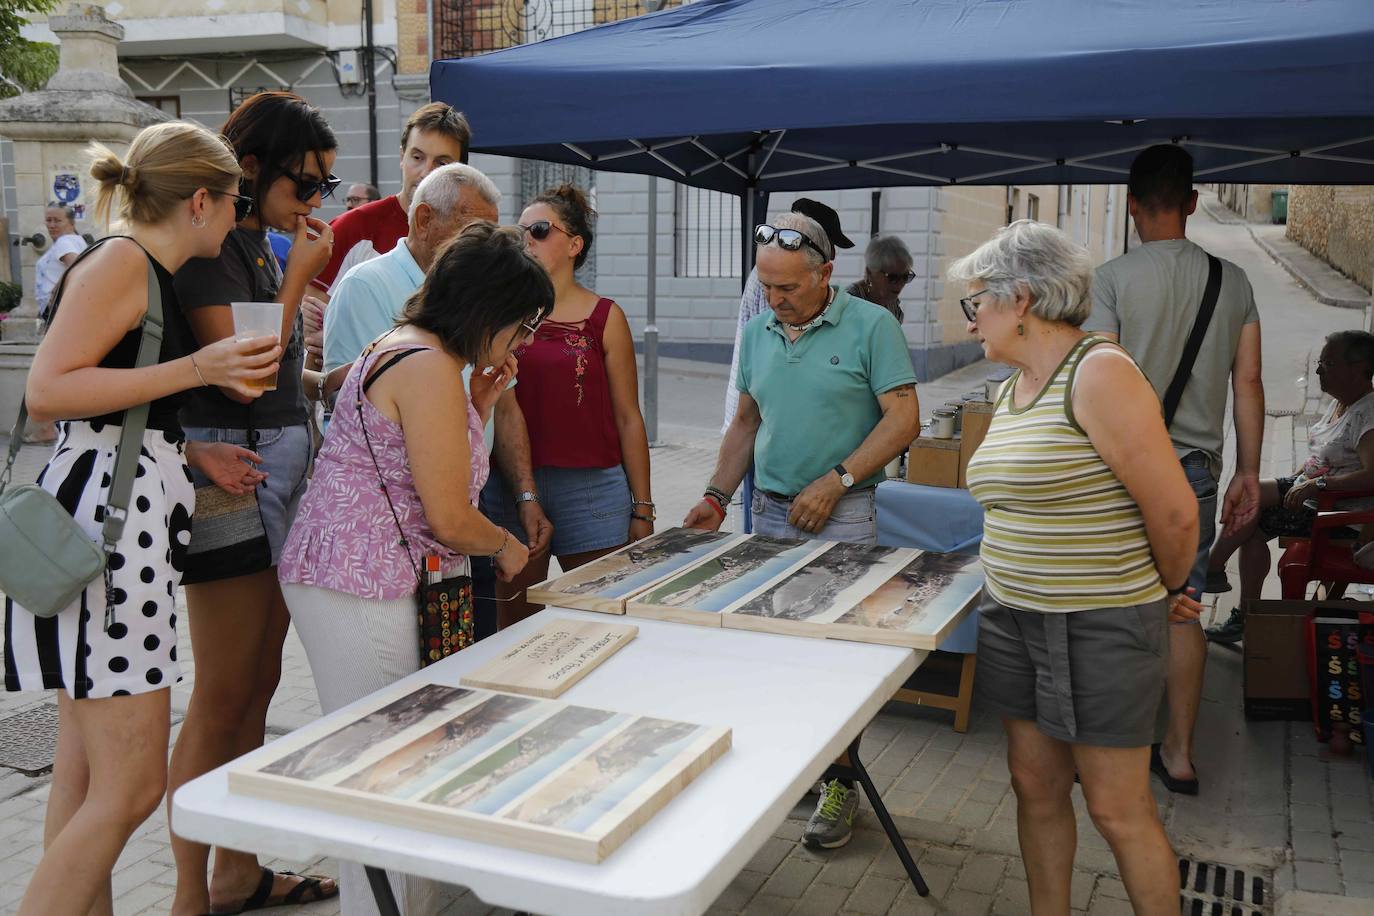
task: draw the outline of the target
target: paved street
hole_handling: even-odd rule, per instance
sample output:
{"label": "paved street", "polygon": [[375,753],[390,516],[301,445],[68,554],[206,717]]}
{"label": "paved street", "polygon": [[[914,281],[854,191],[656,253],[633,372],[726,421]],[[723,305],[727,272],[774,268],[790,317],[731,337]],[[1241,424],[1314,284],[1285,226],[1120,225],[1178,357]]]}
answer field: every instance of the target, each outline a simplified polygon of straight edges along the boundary
{"label": "paved street", "polygon": [[[854,842],[834,853],[814,854],[797,844],[809,807],[803,801],[718,900],[712,914],[908,914],[939,912],[970,916],[1023,914],[1030,910],[1016,839],[1016,815],[999,722],[975,710],[968,734],[953,733],[949,713],[889,704],[866,733],[863,756],[931,886],[930,898],[916,897],[871,813],[861,814]],[[1259,912],[1272,912],[1278,892],[1281,912],[1330,916],[1374,913],[1374,786],[1360,761],[1329,757],[1302,723],[1247,723],[1240,714],[1240,654],[1212,647],[1195,759],[1204,786],[1198,798],[1173,797],[1154,785],[1162,816],[1179,854],[1273,879]],[[1189,232],[1204,247],[1236,262],[1249,273],[1264,320],[1265,381],[1270,408],[1300,408],[1307,380],[1324,334],[1360,325],[1364,312],[1321,304],[1266,252],[1243,224],[1221,224],[1200,210]],[[673,525],[697,498],[714,462],[724,381],[724,367],[666,360],[661,374],[660,446],[653,451],[653,479],[661,525]],[[0,913],[12,913],[41,850],[41,823],[48,779],[0,768]],[[164,815],[145,823],[125,852],[114,878],[118,916],[166,912],[174,881]],[[1102,916],[1131,912],[1111,852],[1092,826],[1076,789],[1080,845],[1073,887],[1074,913]],[[279,735],[319,715],[308,666],[294,633],[288,643],[283,682],[270,711],[270,728]],[[1269,424],[1263,473],[1290,473],[1301,430],[1284,418]],[[981,363],[921,388],[925,409],[977,386],[991,367]],[[504,913],[455,888],[445,914]],[[51,696],[0,695],[0,717],[51,702]],[[45,459],[41,449],[25,448],[17,478],[31,479]],[[195,674],[187,665],[187,680],[173,691],[173,708],[179,721]],[[332,861],[268,863],[333,874]],[[293,910],[313,916],[338,913],[336,900]],[[1231,607],[1224,600],[1215,613],[1225,615]],[[676,804],[691,804],[690,789]]]}

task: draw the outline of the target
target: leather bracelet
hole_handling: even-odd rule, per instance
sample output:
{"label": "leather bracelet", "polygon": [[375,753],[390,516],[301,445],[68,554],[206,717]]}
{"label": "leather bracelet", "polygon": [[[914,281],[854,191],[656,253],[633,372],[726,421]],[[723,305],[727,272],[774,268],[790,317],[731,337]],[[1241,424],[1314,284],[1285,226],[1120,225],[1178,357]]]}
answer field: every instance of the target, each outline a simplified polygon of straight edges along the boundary
{"label": "leather bracelet", "polygon": [[1186,580],[1185,583],[1176,589],[1171,589],[1166,586],[1167,597],[1171,598],[1184,595],[1186,592],[1188,587],[1188,583]]}
{"label": "leather bracelet", "polygon": [[655,517],[646,516],[634,513],[631,514],[631,519],[634,520],[642,521],[651,523],[655,521]]}
{"label": "leather bracelet", "polygon": [[732,494],[727,493],[722,489],[709,484],[705,489],[705,493],[715,496],[721,504],[723,506],[728,504],[732,498]]}

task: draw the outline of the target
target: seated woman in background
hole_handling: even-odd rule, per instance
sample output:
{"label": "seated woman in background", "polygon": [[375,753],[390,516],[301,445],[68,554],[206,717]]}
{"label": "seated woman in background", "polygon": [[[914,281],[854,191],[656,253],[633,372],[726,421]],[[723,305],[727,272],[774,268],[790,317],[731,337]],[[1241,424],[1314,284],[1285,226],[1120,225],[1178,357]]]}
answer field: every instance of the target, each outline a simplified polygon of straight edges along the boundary
{"label": "seated woman in background", "polygon": [[[1208,640],[1231,645],[1244,637],[1244,604],[1259,597],[1272,559],[1266,542],[1281,536],[1309,537],[1316,512],[1303,506],[1320,491],[1369,490],[1374,488],[1374,410],[1374,335],[1360,330],[1337,331],[1327,337],[1316,366],[1321,391],[1334,399],[1321,416],[1309,429],[1309,457],[1294,476],[1261,481],[1260,511],[1251,522],[1230,535],[1219,538],[1211,553],[1205,592],[1218,593],[1231,591],[1224,567],[1234,552],[1240,551],[1240,601],[1224,624],[1206,629]],[[1343,501],[1339,507],[1348,510],[1369,507],[1370,500]]]}
{"label": "seated woman in background", "polygon": [[[475,506],[489,469],[483,431],[487,416],[513,373],[512,351],[532,338],[540,316],[553,307],[553,289],[543,268],[526,250],[518,231],[476,222],[457,237],[436,260],[421,288],[412,296],[397,327],[369,345],[347,374],[307,493],[285,543],[279,571],[288,608],[310,662],[322,710],[327,714],[420,668],[416,564],[422,556],[438,555],[443,578],[467,574],[467,554],[491,556],[501,580],[509,581],[525,566],[529,551],[517,536],[487,520]],[[344,914],[377,913],[362,866],[343,862],[339,871]],[[423,915],[436,911],[433,882],[393,875],[400,912]],[[473,365],[470,400],[461,379],[466,365]]]}

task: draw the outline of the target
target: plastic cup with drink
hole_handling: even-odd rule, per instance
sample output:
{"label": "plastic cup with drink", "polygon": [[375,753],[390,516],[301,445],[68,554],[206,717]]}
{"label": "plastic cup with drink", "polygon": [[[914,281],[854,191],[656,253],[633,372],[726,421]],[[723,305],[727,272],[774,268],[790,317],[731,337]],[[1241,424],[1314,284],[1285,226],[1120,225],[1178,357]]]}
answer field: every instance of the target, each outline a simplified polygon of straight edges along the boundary
{"label": "plastic cup with drink", "polygon": [[[283,314],[283,305],[278,302],[233,302],[231,306],[235,340],[251,339],[269,336],[273,338],[273,343],[268,348],[275,346],[280,337]],[[278,375],[275,371],[271,376],[255,380],[250,380],[248,384],[264,391],[273,391],[277,389]]]}

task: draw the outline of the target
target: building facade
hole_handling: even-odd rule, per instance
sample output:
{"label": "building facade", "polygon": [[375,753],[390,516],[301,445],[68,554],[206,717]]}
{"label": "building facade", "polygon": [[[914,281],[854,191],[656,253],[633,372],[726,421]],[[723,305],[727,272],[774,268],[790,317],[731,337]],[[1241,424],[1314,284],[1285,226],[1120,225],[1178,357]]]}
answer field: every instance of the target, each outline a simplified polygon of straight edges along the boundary
{"label": "building facade", "polygon": [[[119,51],[121,73],[138,96],[172,114],[217,127],[241,99],[261,89],[284,88],[300,93],[323,110],[341,142],[334,172],[347,182],[369,180],[370,169],[368,104],[361,73],[364,33],[357,0],[190,0],[173,11],[157,0],[120,0],[105,8],[128,31]],[[981,358],[980,348],[967,333],[956,299],[963,293],[945,283],[950,261],[970,251],[1013,218],[1032,218],[1058,225],[1090,249],[1097,263],[1124,251],[1128,229],[1123,186],[906,187],[774,194],[770,209],[776,213],[804,195],[834,207],[856,248],[839,254],[835,280],[844,285],[863,276],[863,245],[873,233],[899,235],[913,253],[915,278],[904,293],[905,333],[922,381]],[[428,100],[427,69],[432,58],[465,56],[560,35],[688,0],[374,0],[378,185],[384,194],[399,190],[398,144],[401,125],[410,112]],[[657,181],[657,322],[661,354],[726,363],[731,358],[741,283],[738,204],[734,197]],[[599,213],[596,241],[582,280],[623,305],[637,337],[644,331],[648,276],[649,178],[476,154],[471,162],[494,179],[503,192],[502,221],[513,222],[527,201],[548,186],[570,179],[588,189]],[[6,205],[16,234],[43,230],[13,224],[13,170],[0,143]],[[321,215],[329,219],[343,207],[340,199],[328,202]],[[51,40],[38,20],[28,37]]]}

